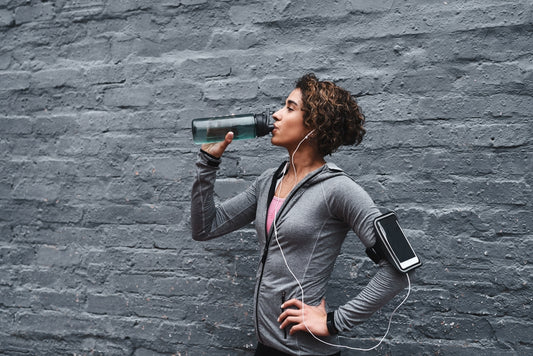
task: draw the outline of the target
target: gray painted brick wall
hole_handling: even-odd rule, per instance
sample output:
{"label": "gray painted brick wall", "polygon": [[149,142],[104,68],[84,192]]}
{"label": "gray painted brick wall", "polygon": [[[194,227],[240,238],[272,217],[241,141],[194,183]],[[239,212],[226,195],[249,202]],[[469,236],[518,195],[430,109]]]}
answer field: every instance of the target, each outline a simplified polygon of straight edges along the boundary
{"label": "gray painted brick wall", "polygon": [[[313,70],[320,78],[333,80],[356,94],[366,115],[368,133],[361,147],[342,149],[330,158],[356,178],[378,203],[397,210],[412,241],[426,264],[418,272],[410,299],[393,320],[390,336],[375,352],[349,354],[392,355],[532,355],[532,180],[533,4],[532,0],[398,1],[206,1],[78,0],[74,1],[0,0],[0,311],[0,355],[251,355],[255,342],[252,317],[252,295],[259,254],[252,226],[212,242],[198,243],[190,239],[189,196],[197,147],[191,141],[190,121],[197,117],[261,111],[280,106],[298,76]],[[216,187],[221,200],[243,189],[266,168],[277,166],[285,153],[263,139],[235,142],[224,160]],[[375,270],[354,234],[350,234],[338,260],[328,295],[329,304],[339,305],[356,295]],[[401,300],[401,296],[340,341],[355,347],[370,347],[383,335],[391,310]]]}

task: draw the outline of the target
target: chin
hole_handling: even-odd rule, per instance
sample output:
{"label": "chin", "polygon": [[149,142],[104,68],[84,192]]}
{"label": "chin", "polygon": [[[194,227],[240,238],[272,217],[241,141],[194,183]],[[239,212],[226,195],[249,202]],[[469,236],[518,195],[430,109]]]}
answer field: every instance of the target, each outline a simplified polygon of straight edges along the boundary
{"label": "chin", "polygon": [[272,135],[270,142],[271,140],[271,144],[273,145],[277,145],[276,141],[277,141],[275,137],[273,136]]}

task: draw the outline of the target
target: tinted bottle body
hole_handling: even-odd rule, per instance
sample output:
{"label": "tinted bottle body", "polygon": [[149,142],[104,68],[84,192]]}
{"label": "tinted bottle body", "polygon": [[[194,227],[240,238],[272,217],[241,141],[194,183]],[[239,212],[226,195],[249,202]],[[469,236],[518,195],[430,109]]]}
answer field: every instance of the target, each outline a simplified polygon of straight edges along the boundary
{"label": "tinted bottle body", "polygon": [[272,131],[273,126],[268,124],[269,118],[268,111],[260,114],[247,114],[218,117],[195,119],[192,122],[192,127],[193,141],[197,144],[209,143],[223,141],[226,134],[231,130],[234,134],[234,140],[247,139],[263,136]]}

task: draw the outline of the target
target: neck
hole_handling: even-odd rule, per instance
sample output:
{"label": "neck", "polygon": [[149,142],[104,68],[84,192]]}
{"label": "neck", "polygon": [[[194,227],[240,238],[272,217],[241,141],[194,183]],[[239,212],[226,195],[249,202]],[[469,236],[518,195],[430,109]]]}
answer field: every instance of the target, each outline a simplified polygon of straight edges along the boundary
{"label": "neck", "polygon": [[[301,147],[296,152],[289,150],[289,155],[290,159],[289,164],[288,171],[284,174],[282,182],[277,188],[276,195],[283,198],[287,196],[290,192],[298,183],[302,179],[309,173],[325,164],[323,156],[319,155],[316,149],[309,146]],[[284,186],[283,181],[287,182]]]}
{"label": "neck", "polygon": [[315,148],[309,145],[304,146],[302,145],[296,152],[292,151],[293,152],[289,151],[290,163],[289,170],[286,175],[292,176],[294,175],[298,180],[302,179],[306,174],[320,167],[326,163],[322,155],[319,154]]}

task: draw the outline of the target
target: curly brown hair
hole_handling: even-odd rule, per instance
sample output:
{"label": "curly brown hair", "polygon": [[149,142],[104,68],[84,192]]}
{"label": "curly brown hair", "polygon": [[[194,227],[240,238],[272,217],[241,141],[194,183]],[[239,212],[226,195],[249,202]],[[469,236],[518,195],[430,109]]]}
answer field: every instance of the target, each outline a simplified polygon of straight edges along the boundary
{"label": "curly brown hair", "polygon": [[304,116],[304,125],[315,130],[315,138],[318,143],[319,152],[324,156],[328,155],[336,151],[342,145],[357,145],[361,142],[366,131],[363,126],[365,119],[356,101],[348,91],[329,81],[320,81],[313,73],[309,73],[298,79],[295,87],[301,90],[302,96]]}

